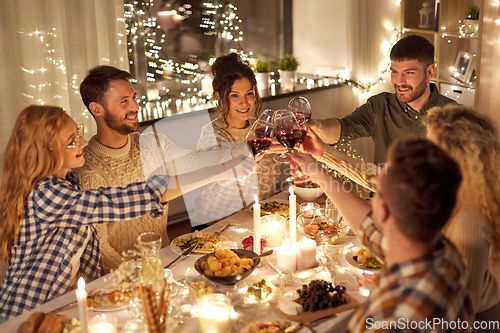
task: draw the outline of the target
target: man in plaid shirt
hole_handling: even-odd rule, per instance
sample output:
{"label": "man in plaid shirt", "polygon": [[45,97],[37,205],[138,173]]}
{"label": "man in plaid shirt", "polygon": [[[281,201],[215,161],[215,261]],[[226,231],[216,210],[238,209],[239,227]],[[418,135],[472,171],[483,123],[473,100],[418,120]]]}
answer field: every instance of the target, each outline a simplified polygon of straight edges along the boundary
{"label": "man in plaid shirt", "polygon": [[464,261],[457,249],[441,234],[441,230],[448,220],[456,202],[456,194],[461,181],[461,174],[458,164],[438,147],[426,140],[416,139],[398,141],[390,149],[386,166],[373,182],[378,188],[371,206],[355,194],[344,190],[338,180],[321,171],[317,163],[311,156],[303,154],[293,154],[294,168],[298,168],[321,186],[332,201],[339,209],[347,222],[366,246],[385,263],[379,275],[374,279],[368,300],[356,310],[348,325],[348,332],[365,332],[380,331],[403,332],[466,332],[471,330],[474,313],[468,287],[468,278]]}

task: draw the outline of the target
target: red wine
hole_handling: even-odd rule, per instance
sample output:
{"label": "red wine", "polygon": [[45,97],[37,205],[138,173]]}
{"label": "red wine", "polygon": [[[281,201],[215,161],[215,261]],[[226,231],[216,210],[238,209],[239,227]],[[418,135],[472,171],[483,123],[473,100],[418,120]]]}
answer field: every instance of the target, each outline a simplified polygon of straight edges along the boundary
{"label": "red wine", "polygon": [[262,138],[262,139],[266,138],[270,138],[272,133],[272,128],[270,127],[260,127],[255,129],[255,136],[258,138]]}
{"label": "red wine", "polygon": [[254,155],[254,156],[267,151],[271,148],[271,141],[272,140],[268,139],[254,138],[256,139],[251,139],[247,141],[250,146]]}
{"label": "red wine", "polygon": [[307,132],[306,130],[300,130],[301,134],[298,142],[299,143],[303,142],[306,136]]}
{"label": "red wine", "polygon": [[[295,129],[291,131],[281,131],[276,134],[276,137],[280,143],[290,149],[294,148],[296,144],[301,143],[300,139],[302,138],[303,134],[304,131],[297,129]],[[304,136],[305,138],[305,134],[304,132]]]}
{"label": "red wine", "polygon": [[311,118],[311,114],[310,113],[302,112],[294,112],[294,115],[298,122],[303,123],[307,122]]}

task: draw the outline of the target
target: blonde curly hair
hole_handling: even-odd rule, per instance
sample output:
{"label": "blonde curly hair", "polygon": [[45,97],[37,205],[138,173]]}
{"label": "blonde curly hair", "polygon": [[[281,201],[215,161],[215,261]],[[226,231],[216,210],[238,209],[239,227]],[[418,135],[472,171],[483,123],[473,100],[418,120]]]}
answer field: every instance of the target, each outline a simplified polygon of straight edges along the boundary
{"label": "blonde curly hair", "polygon": [[498,129],[493,121],[486,116],[462,105],[449,105],[442,107],[436,107],[430,110],[424,122],[429,132],[433,131],[437,136],[440,146],[452,156],[459,163],[463,176],[463,181],[459,191],[459,205],[464,205],[485,217],[489,224],[491,235],[491,242],[493,249],[493,258],[496,263],[500,262],[500,141]]}

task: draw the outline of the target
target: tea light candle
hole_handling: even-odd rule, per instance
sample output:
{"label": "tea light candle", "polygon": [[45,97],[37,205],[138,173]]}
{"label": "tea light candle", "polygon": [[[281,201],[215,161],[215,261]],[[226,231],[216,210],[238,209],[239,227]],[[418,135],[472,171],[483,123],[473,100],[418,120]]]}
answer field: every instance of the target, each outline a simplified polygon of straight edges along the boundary
{"label": "tea light candle", "polygon": [[117,332],[116,323],[116,318],[112,316],[108,316],[105,314],[101,314],[103,315],[97,315],[91,319],[90,324],[90,333],[115,333]]}
{"label": "tea light candle", "polygon": [[78,304],[79,317],[81,325],[81,332],[84,333],[88,333],[88,322],[87,299],[87,294],[85,290],[85,281],[81,276],[78,281],[78,287],[76,291],[77,302]]}
{"label": "tea light candle", "polygon": [[316,243],[314,240],[308,239],[304,237],[303,239],[297,242],[294,246],[296,252],[297,258],[297,270],[303,270],[312,268],[316,266]]}
{"label": "tea light candle", "polygon": [[296,270],[296,263],[297,258],[296,257],[296,253],[294,248],[290,247],[289,242],[290,241],[286,241],[284,245],[278,248],[277,255],[277,264],[278,268],[282,271],[290,271],[292,272]]}
{"label": "tea light candle", "polygon": [[293,188],[291,185],[289,188],[290,195],[289,198],[289,226],[290,230],[289,231],[290,241],[292,246],[295,244],[296,240],[296,232],[297,228],[296,217],[296,196],[294,193]]}
{"label": "tea light candle", "polygon": [[279,246],[283,244],[283,240],[285,233],[285,224],[279,220],[285,220],[280,216],[268,216],[264,218],[264,221],[261,226],[260,232],[261,236],[265,239],[267,243],[266,243],[268,247],[272,247]]}
{"label": "tea light candle", "polygon": [[261,211],[260,213],[261,207],[257,195],[254,194],[255,204],[254,202],[253,209],[253,217],[254,215],[253,224],[254,229],[253,242],[253,251],[259,255],[261,252],[261,245],[260,247],[261,239],[260,229],[261,219]]}
{"label": "tea light candle", "polygon": [[210,294],[202,297],[199,302],[198,316],[201,333],[229,333],[231,329],[231,311],[232,307],[229,299],[227,296],[220,294]]}

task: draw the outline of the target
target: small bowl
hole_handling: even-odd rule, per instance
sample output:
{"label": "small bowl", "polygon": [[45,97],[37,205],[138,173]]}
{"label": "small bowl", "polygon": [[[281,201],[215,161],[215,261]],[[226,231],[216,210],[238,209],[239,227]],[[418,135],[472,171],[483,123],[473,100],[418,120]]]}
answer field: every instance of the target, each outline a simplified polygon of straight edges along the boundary
{"label": "small bowl", "polygon": [[303,187],[301,184],[300,186],[296,184],[292,183],[291,186],[293,187],[294,193],[300,197],[302,199],[306,201],[314,201],[324,193],[320,186],[314,187]]}
{"label": "small bowl", "polygon": [[[214,276],[205,274],[201,268],[201,263],[207,261],[209,256],[215,256],[215,252],[208,254],[201,257],[195,262],[194,266],[196,271],[208,279],[216,283],[227,285],[231,285],[236,283],[246,278],[253,272],[260,262],[260,258],[255,260],[254,261],[254,265],[251,270],[239,274],[227,276]],[[243,256],[247,256],[250,258],[256,257],[257,255],[256,253],[251,251],[239,249],[230,249],[233,251],[240,257]]]}
{"label": "small bowl", "polygon": [[349,226],[342,222],[342,219],[337,209],[325,208],[318,209],[301,212],[297,217],[297,222],[302,233],[308,238],[316,241],[317,245],[336,244],[341,239],[345,237],[350,230]]}

